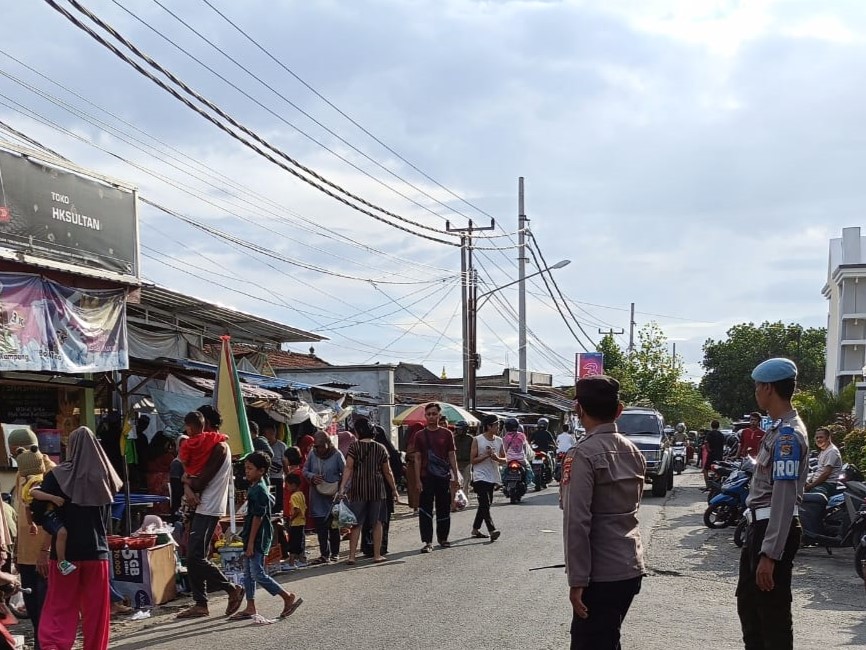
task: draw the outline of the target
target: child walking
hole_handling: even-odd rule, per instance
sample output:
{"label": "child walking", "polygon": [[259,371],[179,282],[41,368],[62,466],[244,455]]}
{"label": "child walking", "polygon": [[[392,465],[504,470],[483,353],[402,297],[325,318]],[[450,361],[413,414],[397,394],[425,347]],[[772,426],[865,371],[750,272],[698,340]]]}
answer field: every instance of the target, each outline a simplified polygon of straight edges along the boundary
{"label": "child walking", "polygon": [[301,478],[295,474],[289,474],[285,480],[285,489],[288,495],[290,509],[287,513],[290,518],[288,551],[289,549],[289,560],[288,569],[300,568],[307,565],[303,561],[305,554],[305,545],[306,501],[301,488]]}
{"label": "child walking", "polygon": [[[67,530],[59,511],[66,501],[61,497],[46,493],[39,489],[44,477],[44,463],[43,456],[39,451],[38,446],[34,445],[29,448],[19,448],[16,453],[16,461],[21,475],[27,478],[22,488],[21,497],[27,508],[25,509],[30,535],[38,535],[38,523],[49,534],[56,537],[55,549],[57,557],[57,567],[61,574],[65,576],[75,571],[77,567],[66,559]],[[32,511],[30,507],[34,500],[48,502],[45,513],[38,522],[34,520]]]}
{"label": "child walking", "polygon": [[246,573],[244,583],[247,602],[246,608],[231,616],[230,620],[249,620],[257,615],[255,600],[256,583],[273,596],[280,596],[285,604],[279,618],[287,618],[303,603],[303,599],[283,589],[265,570],[264,561],[270,549],[273,536],[273,529],[271,518],[273,499],[264,480],[265,474],[269,471],[271,460],[270,456],[262,452],[253,452],[246,457],[244,465],[246,478],[250,486],[247,495],[247,510],[241,535],[245,548],[244,568]]}

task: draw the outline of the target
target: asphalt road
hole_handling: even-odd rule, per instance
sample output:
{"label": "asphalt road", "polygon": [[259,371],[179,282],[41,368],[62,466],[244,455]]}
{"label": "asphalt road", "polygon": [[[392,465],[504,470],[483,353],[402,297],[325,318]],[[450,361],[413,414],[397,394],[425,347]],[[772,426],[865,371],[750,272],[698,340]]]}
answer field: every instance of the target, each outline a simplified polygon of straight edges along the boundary
{"label": "asphalt road", "polygon": [[[341,565],[308,569],[278,579],[304,598],[304,604],[291,618],[266,627],[230,622],[219,616],[191,621],[176,621],[171,616],[185,601],[157,610],[149,621],[116,625],[112,649],[227,648],[266,650],[291,646],[312,650],[344,646],[354,648],[535,649],[568,647],[569,603],[562,569],[529,570],[562,562],[561,519],[555,487],[512,506],[499,501],[492,514],[504,535],[494,544],[468,538],[473,510],[454,515],[452,548],[421,556],[416,518],[406,517],[395,522],[390,561],[378,566],[364,560],[352,568]],[[731,530],[710,531],[700,521],[705,503],[698,474],[691,470],[676,479],[677,487],[665,500],[646,496],[641,508],[641,523],[650,572],[625,624],[623,646],[629,648],[676,650],[705,646],[718,650],[742,648],[734,599],[738,552],[731,540]],[[798,556],[795,583],[796,649],[866,647],[864,586],[855,579],[851,550],[835,551],[831,558],[823,550],[808,549]],[[274,618],[280,610],[279,602],[259,590],[257,602],[261,613]],[[213,615],[225,608],[225,596],[212,602]]]}

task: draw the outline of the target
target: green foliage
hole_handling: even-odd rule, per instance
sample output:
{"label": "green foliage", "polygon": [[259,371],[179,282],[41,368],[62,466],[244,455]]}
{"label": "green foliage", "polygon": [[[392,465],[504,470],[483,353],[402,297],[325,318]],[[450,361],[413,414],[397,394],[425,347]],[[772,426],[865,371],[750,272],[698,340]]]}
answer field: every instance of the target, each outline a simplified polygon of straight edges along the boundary
{"label": "green foliage", "polygon": [[685,422],[690,428],[705,427],[717,414],[695,385],[683,379],[682,364],[679,359],[673,359],[668,351],[667,340],[657,323],[649,323],[638,332],[636,350],[630,355],[626,355],[611,336],[605,336],[596,348],[605,355],[605,373],[620,381],[622,400],[628,404],[652,407],[658,409],[669,423]]}
{"label": "green foliage", "polygon": [[866,429],[861,428],[850,431],[845,437],[843,441],[844,447],[842,453],[844,461],[855,465],[862,470],[866,469]]}
{"label": "green foliage", "polygon": [[854,407],[856,386],[852,383],[837,395],[822,385],[815,388],[798,391],[792,401],[811,436],[818,427],[834,425],[839,427],[838,431],[844,433],[852,428],[853,421],[850,415]]}
{"label": "green foliage", "polygon": [[754,394],[754,382],[749,378],[754,367],[767,358],[778,356],[787,357],[796,362],[799,370],[798,383],[799,387],[806,390],[815,389],[822,385],[825,371],[826,328],[804,328],[797,324],[786,325],[781,322],[765,322],[758,326],[751,323],[738,324],[728,330],[727,339],[718,341],[709,338],[703,346],[704,356],[702,364],[706,372],[700,384],[701,390],[716,410],[736,420],[755,409]]}

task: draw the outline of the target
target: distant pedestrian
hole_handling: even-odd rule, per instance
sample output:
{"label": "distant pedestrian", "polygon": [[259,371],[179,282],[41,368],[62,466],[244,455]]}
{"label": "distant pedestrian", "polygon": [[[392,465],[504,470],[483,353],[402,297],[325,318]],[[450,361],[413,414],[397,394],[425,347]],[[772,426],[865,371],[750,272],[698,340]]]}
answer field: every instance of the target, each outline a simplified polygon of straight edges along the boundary
{"label": "distant pedestrian", "polygon": [[720,428],[720,424],[718,420],[711,421],[711,428],[706,437],[705,441],[706,451],[703,466],[703,473],[706,487],[709,487],[709,479],[708,475],[711,465],[721,461],[724,455],[725,437]]}
{"label": "distant pedestrian", "polygon": [[337,445],[341,454],[345,457],[351,444],[357,440],[357,438],[353,432],[347,429],[344,429],[337,432]]}
{"label": "distant pedestrian", "polygon": [[774,421],[761,442],[747,502],[749,525],[741,554],[737,590],[737,608],[746,650],[794,650],[791,589],[793,561],[801,542],[801,529],[797,507],[802,501],[809,463],[809,444],[805,426],[790,402],[796,388],[797,366],[789,359],[773,358],[758,365],[752,373],[756,402]]}
{"label": "distant pedestrian", "polygon": [[441,548],[448,548],[452,544],[447,540],[450,534],[452,489],[458,485],[456,477],[460,475],[457,465],[454,441],[451,431],[440,426],[441,406],[436,402],[425,405],[425,414],[428,426],[415,435],[415,481],[420,493],[420,505],[419,526],[423,545],[421,553],[430,553],[433,549],[432,544],[434,525],[434,504],[437,541]]}
{"label": "distant pedestrian", "polygon": [[271,468],[268,474],[269,481],[274,491],[275,498],[274,513],[280,513],[283,509],[283,498],[284,476],[283,468],[284,460],[284,456],[287,446],[283,441],[278,439],[274,425],[270,424],[262,427],[262,433],[264,437],[268,442],[273,452]]}
{"label": "distant pedestrian", "polygon": [[351,528],[349,555],[346,563],[350,565],[355,563],[358,544],[363,526],[368,521],[372,527],[373,539],[373,562],[382,562],[386,558],[381,554],[382,526],[387,515],[386,484],[391,488],[392,498],[396,498],[397,493],[387,451],[384,446],[374,440],[375,432],[367,420],[357,422],[356,430],[359,439],[350,445],[337,499],[348,497],[350,507],[357,519],[357,524]]}
{"label": "distant pedestrian", "polygon": [[289,569],[305,567],[305,550],[306,542],[305,529],[307,506],[306,500],[301,489],[301,477],[294,473],[286,476],[285,491],[288,503],[285,510],[285,516],[289,522],[288,533]]}
{"label": "distant pedestrian", "polygon": [[304,464],[303,474],[311,484],[309,506],[309,510],[315,522],[321,556],[309,564],[324,564],[338,561],[341,538],[339,527],[335,525],[331,514],[334,498],[339,490],[339,485],[345,466],[344,457],[333,444],[330,438],[325,432],[320,430],[314,435],[314,445]]}
{"label": "distant pedestrian", "polygon": [[621,626],[635,596],[639,593],[645,568],[637,514],[643,491],[646,463],[640,450],[617,430],[615,422],[624,408],[619,399],[619,383],[610,377],[599,375],[579,380],[576,385],[575,409],[587,433],[566,456],[562,478],[562,497],[565,558],[573,615],[571,630],[571,650],[620,650]]}
{"label": "distant pedestrian", "polygon": [[244,545],[244,586],[247,603],[244,609],[231,615],[229,619],[235,621],[253,619],[257,614],[255,599],[256,585],[260,586],[272,596],[279,596],[283,601],[283,610],[278,617],[285,618],[292,614],[303,603],[303,599],[283,589],[265,570],[264,563],[272,542],[273,532],[271,521],[272,507],[274,500],[264,479],[271,466],[271,457],[263,452],[255,451],[246,456],[244,463],[246,479],[250,486],[247,493],[247,510],[241,535]]}
{"label": "distant pedestrian", "polygon": [[406,441],[406,473],[407,495],[408,504],[414,514],[418,514],[420,495],[420,488],[417,482],[416,452],[415,445],[416,437],[425,427],[415,424],[410,427]]}
{"label": "distant pedestrian", "polygon": [[[500,465],[504,464],[506,460],[503,450],[503,440],[498,436],[499,428],[499,421],[497,415],[489,414],[483,417],[481,422],[483,433],[477,436],[473,440],[470,452],[473,486],[479,502],[471,532],[471,536],[475,538],[490,538],[492,542],[497,540],[501,534],[494,524],[490,513],[495,487],[501,484]],[[488,534],[483,534],[480,529],[483,522],[486,526]]]}
{"label": "distant pedestrian", "polygon": [[471,478],[471,451],[474,438],[469,432],[469,424],[465,421],[461,420],[455,424],[455,430],[454,435],[456,456],[458,468],[460,473],[457,478],[460,482],[460,488],[464,490],[468,497]]}

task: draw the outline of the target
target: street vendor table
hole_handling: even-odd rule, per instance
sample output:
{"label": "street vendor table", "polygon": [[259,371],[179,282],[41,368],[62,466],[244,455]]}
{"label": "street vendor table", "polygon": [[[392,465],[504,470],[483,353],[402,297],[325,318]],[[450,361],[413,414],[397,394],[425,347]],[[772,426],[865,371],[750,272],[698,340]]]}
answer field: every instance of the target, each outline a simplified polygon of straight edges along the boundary
{"label": "street vendor table", "polygon": [[[140,523],[145,511],[157,503],[169,503],[170,499],[166,496],[147,494],[130,494],[129,499],[131,511],[136,515],[135,519],[134,526]],[[111,516],[113,520],[123,521],[126,507],[126,495],[122,493],[115,495],[111,508]],[[129,534],[133,530],[125,531]]]}

